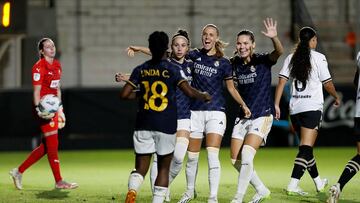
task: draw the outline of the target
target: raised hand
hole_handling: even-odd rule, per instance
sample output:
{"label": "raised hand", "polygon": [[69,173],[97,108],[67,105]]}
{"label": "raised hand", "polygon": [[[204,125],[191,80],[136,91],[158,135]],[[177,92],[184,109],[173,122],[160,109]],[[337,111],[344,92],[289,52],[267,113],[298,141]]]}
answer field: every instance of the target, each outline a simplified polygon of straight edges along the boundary
{"label": "raised hand", "polygon": [[266,29],[266,31],[262,31],[263,34],[268,37],[271,38],[277,37],[277,21],[272,19],[273,18],[266,18],[263,22]]}

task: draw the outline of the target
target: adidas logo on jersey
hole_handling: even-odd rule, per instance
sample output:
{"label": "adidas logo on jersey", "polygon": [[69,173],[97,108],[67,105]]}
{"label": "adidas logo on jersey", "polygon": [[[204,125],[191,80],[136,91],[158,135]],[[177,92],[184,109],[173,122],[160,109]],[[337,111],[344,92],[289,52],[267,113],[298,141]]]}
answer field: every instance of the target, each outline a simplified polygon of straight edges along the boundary
{"label": "adidas logo on jersey", "polygon": [[223,125],[223,121],[220,121],[219,124],[222,125]]}
{"label": "adidas logo on jersey", "polygon": [[254,129],[255,131],[259,131],[259,129],[257,128]]}
{"label": "adidas logo on jersey", "polygon": [[201,57],[200,57],[195,60],[197,61],[201,61]]}

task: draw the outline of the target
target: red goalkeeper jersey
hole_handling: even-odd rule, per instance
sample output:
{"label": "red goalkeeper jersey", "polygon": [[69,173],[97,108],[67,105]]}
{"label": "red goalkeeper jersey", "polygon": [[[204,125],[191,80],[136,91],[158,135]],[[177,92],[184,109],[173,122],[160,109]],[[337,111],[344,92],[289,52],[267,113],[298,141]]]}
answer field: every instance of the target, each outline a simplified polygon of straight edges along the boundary
{"label": "red goalkeeper jersey", "polygon": [[56,60],[54,59],[52,64],[49,63],[43,58],[36,62],[32,69],[32,83],[34,86],[37,85],[41,85],[40,97],[41,97],[47,94],[52,94],[57,95],[57,90],[60,85],[60,83],[61,75],[62,71],[60,63]]}

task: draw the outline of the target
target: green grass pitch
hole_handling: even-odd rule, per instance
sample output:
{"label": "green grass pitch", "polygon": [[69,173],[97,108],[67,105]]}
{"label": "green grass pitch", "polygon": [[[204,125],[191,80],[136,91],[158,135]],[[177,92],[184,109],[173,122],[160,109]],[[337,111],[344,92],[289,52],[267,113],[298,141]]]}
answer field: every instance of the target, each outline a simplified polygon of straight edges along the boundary
{"label": "green grass pitch", "polygon": [[[54,190],[54,181],[46,156],[40,161],[25,172],[23,176],[23,190],[19,191],[14,188],[12,181],[7,172],[20,164],[29,152],[0,152],[0,202],[24,202],[28,203],[33,202],[123,202],[127,191],[127,184],[128,176],[134,165],[134,155],[132,150],[95,150],[93,151],[61,151],[60,156],[62,175],[67,181],[76,181],[80,186],[77,190]],[[307,172],[303,177],[299,186],[311,194],[306,197],[288,197],[283,190],[287,185],[293,165],[293,161],[297,152],[297,148],[261,148],[255,158],[255,167],[260,177],[272,192],[271,199],[266,201],[275,203],[284,202],[326,202],[327,192],[317,194],[313,183]],[[356,151],[355,147],[349,148],[319,148],[314,149],[318,167],[321,177],[329,179],[331,185],[337,181],[347,161],[355,155]],[[229,148],[223,148],[220,152],[220,158],[222,166],[221,179],[218,198],[220,202],[230,202],[236,191],[238,174],[230,164],[229,155]],[[195,203],[207,202],[208,190],[208,177],[206,157],[206,151],[201,151],[199,170],[196,187],[199,197],[191,202]],[[341,196],[340,202],[347,203],[360,202],[360,176],[356,175],[346,186]],[[176,202],[181,196],[185,189],[185,180],[184,169],[171,186],[171,192],[172,202]],[[151,195],[149,183],[149,176],[148,174],[138,194],[137,203],[151,202]],[[245,198],[246,202],[250,200],[254,192],[250,185]]]}

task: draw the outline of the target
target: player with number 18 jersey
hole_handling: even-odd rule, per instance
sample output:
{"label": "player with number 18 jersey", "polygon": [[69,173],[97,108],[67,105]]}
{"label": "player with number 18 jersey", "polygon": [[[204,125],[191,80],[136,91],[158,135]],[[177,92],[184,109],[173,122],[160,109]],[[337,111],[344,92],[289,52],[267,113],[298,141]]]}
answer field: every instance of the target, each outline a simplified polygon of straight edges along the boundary
{"label": "player with number 18 jersey", "polygon": [[[152,64],[150,60],[135,68],[132,73],[129,80],[134,87],[140,86],[140,92],[139,109],[137,115],[135,130],[142,130],[157,131],[169,134],[174,134],[176,131],[177,114],[176,107],[176,93],[177,85],[186,81],[181,75],[179,68],[167,60],[163,60],[157,64]],[[167,123],[164,125],[164,120]]]}

